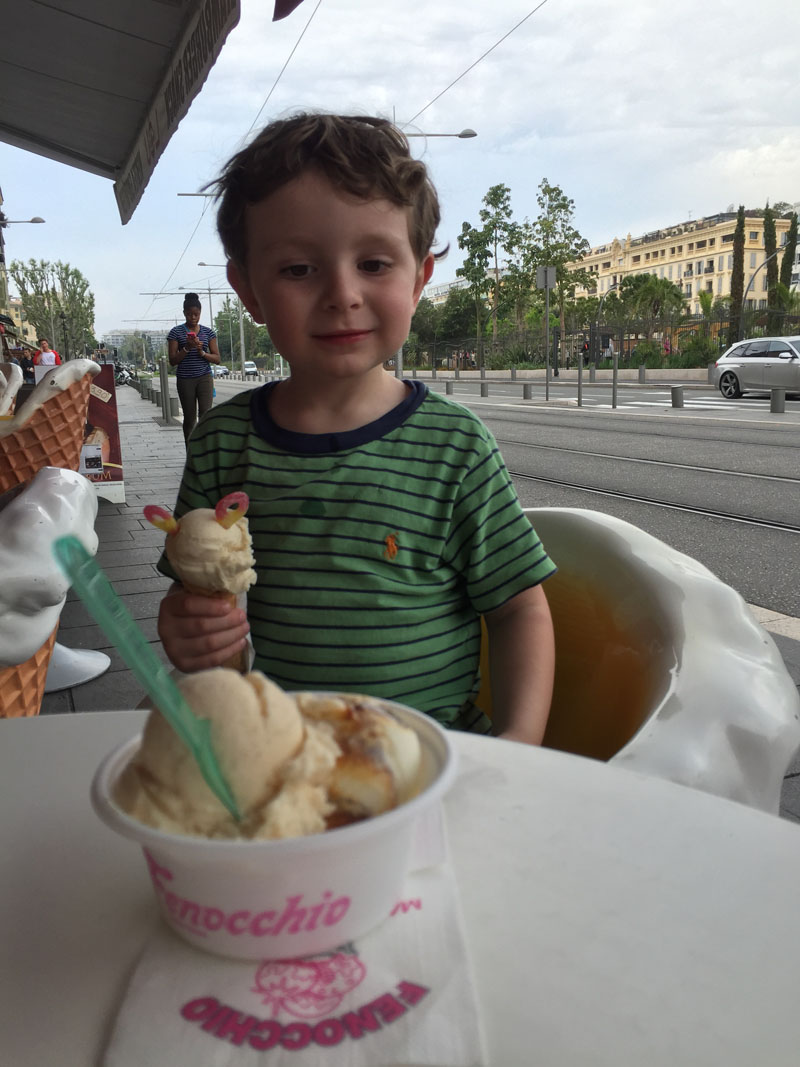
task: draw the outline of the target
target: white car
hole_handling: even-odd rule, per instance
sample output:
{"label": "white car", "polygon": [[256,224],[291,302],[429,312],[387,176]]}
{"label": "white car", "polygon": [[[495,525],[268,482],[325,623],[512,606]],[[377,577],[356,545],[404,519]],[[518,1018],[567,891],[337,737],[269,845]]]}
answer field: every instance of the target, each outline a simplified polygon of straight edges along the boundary
{"label": "white car", "polygon": [[213,377],[218,378],[223,378],[229,376],[230,371],[228,367],[224,365],[214,365],[212,368]]}
{"label": "white car", "polygon": [[245,379],[252,377],[256,378],[258,374],[258,369],[256,363],[248,359],[244,364],[244,375]]}
{"label": "white car", "polygon": [[800,336],[778,338],[770,337],[756,338],[737,342],[728,349],[715,364],[714,382],[726,399],[739,398],[745,391],[767,392],[774,388],[783,388],[789,393],[800,393]]}

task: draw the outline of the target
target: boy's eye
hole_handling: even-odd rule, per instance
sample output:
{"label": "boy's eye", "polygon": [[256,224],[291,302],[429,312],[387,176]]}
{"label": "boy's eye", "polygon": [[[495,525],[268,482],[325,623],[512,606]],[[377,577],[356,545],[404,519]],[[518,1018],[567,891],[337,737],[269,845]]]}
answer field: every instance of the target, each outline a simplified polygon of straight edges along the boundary
{"label": "boy's eye", "polygon": [[301,278],[306,277],[311,271],[309,264],[293,264],[282,269],[280,273],[291,278]]}
{"label": "boy's eye", "polygon": [[376,259],[363,260],[359,265],[361,270],[368,273],[379,273],[389,268],[389,263],[385,261]]}

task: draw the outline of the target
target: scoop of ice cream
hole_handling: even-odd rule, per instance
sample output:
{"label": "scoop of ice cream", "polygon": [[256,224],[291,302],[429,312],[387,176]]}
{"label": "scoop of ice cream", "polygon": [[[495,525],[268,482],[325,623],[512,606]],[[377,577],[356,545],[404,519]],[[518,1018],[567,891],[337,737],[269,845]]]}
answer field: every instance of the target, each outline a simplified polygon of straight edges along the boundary
{"label": "scoop of ice cream", "polygon": [[419,791],[420,743],[416,733],[385,712],[377,701],[358,695],[323,695],[301,692],[296,700],[305,720],[328,723],[343,752],[334,770],[329,789],[331,800],[341,813],[357,817],[377,814],[391,809],[413,797]]}
{"label": "scoop of ice cream", "polygon": [[167,537],[165,547],[167,558],[183,583],[193,588],[215,592],[243,593],[256,582],[255,562],[252,552],[252,544],[246,517],[241,518],[228,528],[219,522],[213,509],[202,508],[189,511],[179,519],[177,532]]}
{"label": "scoop of ice cream", "polygon": [[[295,702],[261,674],[242,675],[232,670],[216,669],[187,676],[179,682],[180,689],[197,716],[210,721],[212,745],[222,771],[232,790],[239,809],[246,816],[272,799],[280,783],[279,773],[304,744],[304,726]],[[117,799],[123,808],[141,821],[162,829],[205,836],[229,836],[237,833],[232,819],[208,787],[191,753],[159,712],[152,712],[147,721],[139,753],[120,778]]]}
{"label": "scoop of ice cream", "polygon": [[93,527],[98,508],[96,490],[88,480],[72,470],[44,466],[28,485],[4,494],[0,501],[0,668],[23,663],[44,644],[58,621],[70,584],[52,553],[53,541],[60,536],[70,534],[77,536],[92,556],[97,552],[98,540]]}
{"label": "scoop of ice cream", "polygon": [[158,712],[150,713],[139,752],[119,777],[114,798],[122,809],[145,824],[170,832],[212,837],[283,838],[313,834],[385,811],[411,798],[418,791],[421,757],[418,736],[375,702],[354,695],[331,698],[303,694],[296,701],[257,671],[243,676],[232,670],[217,669],[188,676],[178,684],[196,715],[211,721],[212,745],[243,817],[237,824],[207,786],[190,753]]}

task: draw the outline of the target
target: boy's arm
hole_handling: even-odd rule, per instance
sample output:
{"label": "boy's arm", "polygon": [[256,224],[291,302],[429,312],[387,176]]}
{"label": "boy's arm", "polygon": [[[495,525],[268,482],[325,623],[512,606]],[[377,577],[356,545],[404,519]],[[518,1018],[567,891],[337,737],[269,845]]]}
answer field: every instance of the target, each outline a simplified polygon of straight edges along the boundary
{"label": "boy's arm", "polygon": [[514,596],[499,608],[485,615],[489,639],[489,656],[495,733],[504,738],[537,745],[542,743],[552,698],[555,661],[555,646],[552,620],[544,591],[541,583]]}
{"label": "boy's arm", "polygon": [[231,607],[227,599],[188,593],[177,581],[167,592],[159,607],[158,633],[165,651],[172,664],[186,674],[219,666],[231,659],[244,648],[249,627],[245,611],[235,606]]}

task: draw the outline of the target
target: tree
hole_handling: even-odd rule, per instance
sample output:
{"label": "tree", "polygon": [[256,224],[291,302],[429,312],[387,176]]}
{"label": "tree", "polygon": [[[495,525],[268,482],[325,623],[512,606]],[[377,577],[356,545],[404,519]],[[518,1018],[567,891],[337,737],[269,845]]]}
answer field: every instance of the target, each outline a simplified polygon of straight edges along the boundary
{"label": "tree", "polygon": [[466,279],[473,304],[475,332],[477,338],[479,365],[484,367],[483,334],[489,285],[487,270],[490,260],[490,252],[487,245],[485,230],[473,227],[466,220],[462,225],[462,230],[457,239],[459,247],[467,253],[461,267],[457,268],[456,275]]}
{"label": "tree", "polygon": [[47,337],[54,348],[60,349],[63,358],[83,356],[87,345],[91,345],[94,337],[95,298],[89,287],[89,282],[79,270],[59,261],[54,263],[32,259],[25,263],[13,260],[9,266],[9,273],[16,287],[27,318],[36,331],[36,335]]}
{"label": "tree", "polygon": [[[497,324],[501,282],[501,251],[511,255],[518,241],[518,228],[511,220],[512,213],[509,187],[503,184],[499,184],[490,188],[483,199],[484,206],[479,213],[490,254],[491,270],[493,278],[490,313],[493,343],[497,341]],[[503,267],[508,262],[506,258]]]}
{"label": "tree", "polygon": [[744,205],[740,205],[738,210],[736,227],[734,232],[733,245],[733,255],[730,298],[730,314],[728,342],[729,346],[738,340],[741,332],[741,319],[744,288],[745,215]]}
{"label": "tree", "polygon": [[582,268],[569,270],[567,265],[579,262],[590,249],[589,243],[573,225],[574,201],[566,196],[560,187],[550,184],[545,177],[538,187],[537,201],[540,211],[539,217],[530,225],[530,239],[534,247],[531,254],[532,265],[547,265],[556,267],[556,295],[562,339],[565,335],[565,307],[567,299],[574,296],[575,289],[578,285],[585,286],[590,282],[589,272]]}
{"label": "tree", "polygon": [[763,216],[763,225],[767,281],[767,334],[778,334],[782,317],[777,310],[778,304],[777,290],[778,276],[778,266],[776,253],[777,247],[777,240],[774,213],[767,202]]}
{"label": "tree", "polygon": [[428,297],[422,297],[419,301],[411,322],[411,330],[415,333],[420,344],[423,348],[434,343],[436,338],[439,314],[436,307]]}
{"label": "tree", "polygon": [[797,244],[798,218],[797,213],[792,213],[786,242],[781,260],[780,273],[780,282],[787,290],[791,290],[791,281]]}

